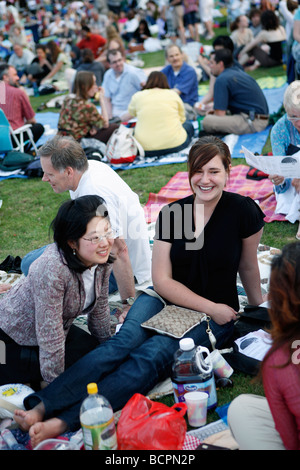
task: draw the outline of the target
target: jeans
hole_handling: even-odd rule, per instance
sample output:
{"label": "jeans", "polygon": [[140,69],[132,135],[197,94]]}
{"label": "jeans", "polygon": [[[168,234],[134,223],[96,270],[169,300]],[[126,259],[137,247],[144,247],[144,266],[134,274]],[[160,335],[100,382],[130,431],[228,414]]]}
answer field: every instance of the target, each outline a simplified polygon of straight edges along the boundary
{"label": "jeans", "polygon": [[[69,430],[74,431],[80,427],[79,415],[81,403],[87,395],[86,385],[91,382],[97,382],[99,393],[107,398],[115,411],[120,409],[124,406],[134,393],[146,394],[159,382],[169,377],[170,375],[175,353],[179,347],[179,340],[171,337],[154,333],[142,327],[141,324],[163,309],[163,304],[159,299],[143,293],[137,299],[129,311],[122,328],[116,335],[97,347],[69,368],[43,390],[31,395],[24,400],[25,408],[30,409],[42,400],[46,410],[45,419],[56,417],[67,423]],[[221,346],[233,333],[233,322],[220,326],[211,320],[210,325],[217,340],[217,347]],[[196,343],[210,348],[210,343],[206,330],[207,326],[205,321],[187,333],[186,337],[192,337]]]}
{"label": "jeans", "polygon": [[[32,251],[25,255],[21,262],[21,270],[26,277],[28,274],[29,268],[32,263],[44,252],[47,246],[47,245]],[[114,275],[112,271],[109,280],[109,294],[111,294],[117,291],[118,289],[117,283]]]}

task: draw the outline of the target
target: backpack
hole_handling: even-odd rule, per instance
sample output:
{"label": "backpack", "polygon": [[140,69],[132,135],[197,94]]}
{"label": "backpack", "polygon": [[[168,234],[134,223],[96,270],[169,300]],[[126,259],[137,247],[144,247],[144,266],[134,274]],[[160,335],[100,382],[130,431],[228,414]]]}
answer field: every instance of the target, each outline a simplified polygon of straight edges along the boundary
{"label": "backpack", "polygon": [[34,156],[30,154],[25,153],[13,150],[8,152],[2,160],[0,165],[0,169],[4,171],[12,171],[21,169],[21,170],[25,169],[28,165],[30,163],[34,160]]}
{"label": "backpack", "polygon": [[109,163],[116,164],[132,163],[134,161],[138,154],[142,157],[144,157],[144,151],[142,147],[134,137],[133,134],[134,128],[128,128],[122,124],[114,131],[107,143],[106,152],[106,156]]}

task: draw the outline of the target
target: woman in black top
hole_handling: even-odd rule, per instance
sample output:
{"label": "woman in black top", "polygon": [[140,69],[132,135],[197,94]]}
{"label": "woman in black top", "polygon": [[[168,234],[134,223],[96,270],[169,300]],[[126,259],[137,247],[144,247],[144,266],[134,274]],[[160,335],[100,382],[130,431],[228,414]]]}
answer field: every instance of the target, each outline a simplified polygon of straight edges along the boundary
{"label": "woman in black top", "polygon": [[[226,144],[217,138],[210,136],[201,138],[192,146],[189,156],[189,176],[193,195],[163,208],[159,216],[153,250],[153,282],[155,291],[169,303],[204,312],[211,317],[210,327],[216,339],[216,347],[220,348],[232,336],[234,320],[239,309],[236,280],[238,270],[250,304],[257,305],[262,302],[257,256],[257,249],[264,225],[262,212],[252,199],[224,191],[230,168],[230,153]],[[123,407],[134,393],[147,394],[156,383],[170,376],[174,355],[179,346],[179,339],[145,329],[140,325],[163,309],[164,304],[160,298],[143,293],[134,302],[119,332],[68,369],[43,390],[27,397],[24,402],[27,411],[19,410],[14,418],[20,425],[29,430],[34,446],[44,439],[56,436],[68,429],[73,430],[79,428],[79,412],[82,401],[86,395],[86,385],[91,382],[97,382],[99,390],[110,402],[115,411]],[[185,336],[194,339],[195,344],[210,347],[206,321],[202,322],[190,330]]]}

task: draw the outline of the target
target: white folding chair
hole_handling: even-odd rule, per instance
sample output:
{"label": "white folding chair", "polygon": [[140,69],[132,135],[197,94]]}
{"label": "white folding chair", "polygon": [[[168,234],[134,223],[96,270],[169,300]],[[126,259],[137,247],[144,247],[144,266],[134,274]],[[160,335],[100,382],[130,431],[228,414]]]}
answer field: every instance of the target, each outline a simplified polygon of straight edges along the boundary
{"label": "white folding chair", "polygon": [[[26,124],[22,126],[21,127],[14,130],[13,130],[10,125],[10,130],[12,137],[14,140],[16,145],[15,150],[17,150],[24,153],[24,149],[26,144],[27,145],[29,140],[35,152],[37,155],[37,148],[33,138],[33,135],[31,129],[31,124]],[[25,132],[27,134],[27,138],[25,141],[24,138]]]}
{"label": "white folding chair", "polygon": [[[33,135],[31,129],[31,124],[26,124],[17,129],[13,130],[9,122],[2,109],[0,107],[0,126],[3,131],[3,135],[1,131],[1,141],[8,129],[10,134],[15,143],[14,149],[24,153],[24,149],[26,144],[30,141],[37,155],[37,148],[33,138]],[[0,151],[8,151],[13,149],[11,148],[3,148],[2,142],[0,142]],[[27,138],[28,139],[24,140],[24,134],[27,133]],[[9,147],[8,143],[6,143],[5,147]]]}

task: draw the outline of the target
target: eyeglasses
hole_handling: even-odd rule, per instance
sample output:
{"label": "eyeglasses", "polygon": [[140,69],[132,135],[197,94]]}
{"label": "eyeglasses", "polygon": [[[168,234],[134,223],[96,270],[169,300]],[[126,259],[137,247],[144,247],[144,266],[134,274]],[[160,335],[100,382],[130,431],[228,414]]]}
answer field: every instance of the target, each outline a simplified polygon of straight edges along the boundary
{"label": "eyeglasses", "polygon": [[300,117],[295,117],[287,115],[287,120],[291,121],[291,122],[300,120]]}
{"label": "eyeglasses", "polygon": [[113,238],[114,236],[114,232],[115,231],[111,230],[104,235],[96,236],[91,238],[87,238],[83,237],[81,238],[83,239],[92,243],[92,244],[96,244],[100,243],[105,239]]}

